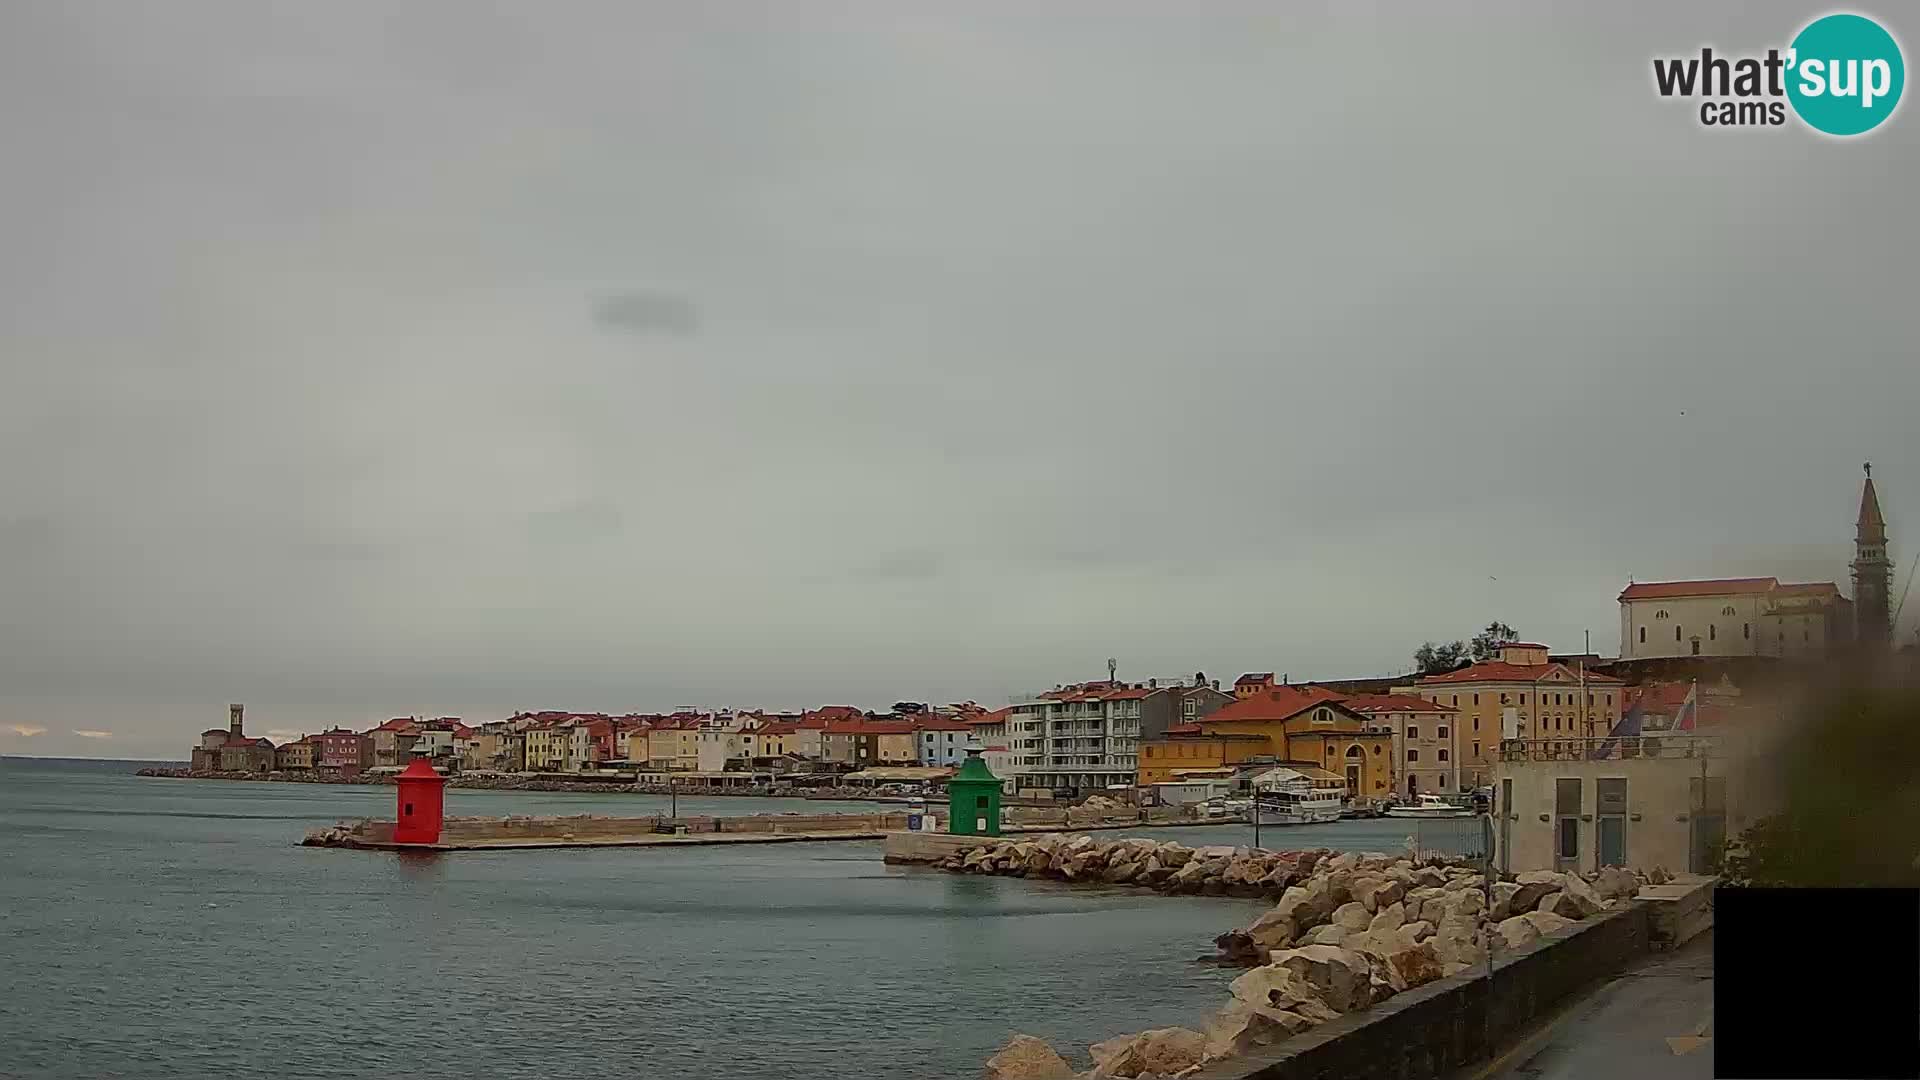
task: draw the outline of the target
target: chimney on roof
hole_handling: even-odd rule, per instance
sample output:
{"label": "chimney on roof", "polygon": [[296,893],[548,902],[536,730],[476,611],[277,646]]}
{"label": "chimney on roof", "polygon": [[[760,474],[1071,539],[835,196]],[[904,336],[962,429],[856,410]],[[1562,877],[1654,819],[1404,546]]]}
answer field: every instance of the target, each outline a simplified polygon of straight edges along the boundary
{"label": "chimney on roof", "polygon": [[1204,672],[1196,672],[1194,679],[1194,686],[1197,688],[1207,686],[1207,681]]}
{"label": "chimney on roof", "polygon": [[1218,692],[1220,688],[1220,683],[1218,679],[1211,680],[1211,689]]}
{"label": "chimney on roof", "polygon": [[1157,678],[1150,678],[1146,686],[1150,689],[1157,689]]}
{"label": "chimney on roof", "polygon": [[1290,674],[1284,673],[1282,675],[1282,684],[1286,686],[1290,686]]}

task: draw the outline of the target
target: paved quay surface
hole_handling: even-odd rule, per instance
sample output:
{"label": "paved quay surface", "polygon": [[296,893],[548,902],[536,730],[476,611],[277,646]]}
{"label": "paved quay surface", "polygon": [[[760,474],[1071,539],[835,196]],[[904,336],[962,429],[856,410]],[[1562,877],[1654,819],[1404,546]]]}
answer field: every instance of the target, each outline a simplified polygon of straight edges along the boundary
{"label": "paved quay surface", "polygon": [[1713,1075],[1713,933],[1708,930],[1675,952],[1661,955],[1601,986],[1491,1062],[1462,1072],[1455,1080],[1613,1080],[1623,1076],[1638,1080],[1709,1080]]}

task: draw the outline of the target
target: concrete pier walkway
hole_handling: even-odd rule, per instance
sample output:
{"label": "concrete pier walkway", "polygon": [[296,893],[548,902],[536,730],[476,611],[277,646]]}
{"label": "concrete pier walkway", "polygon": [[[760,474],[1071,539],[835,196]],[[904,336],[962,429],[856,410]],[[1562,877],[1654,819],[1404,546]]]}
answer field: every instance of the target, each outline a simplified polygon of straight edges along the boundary
{"label": "concrete pier walkway", "polygon": [[1525,1039],[1490,1062],[1459,1074],[1454,1080],[1611,1080],[1623,1076],[1642,1080],[1709,1080],[1713,1075],[1713,934],[1709,929],[1674,952],[1664,954],[1600,986]]}

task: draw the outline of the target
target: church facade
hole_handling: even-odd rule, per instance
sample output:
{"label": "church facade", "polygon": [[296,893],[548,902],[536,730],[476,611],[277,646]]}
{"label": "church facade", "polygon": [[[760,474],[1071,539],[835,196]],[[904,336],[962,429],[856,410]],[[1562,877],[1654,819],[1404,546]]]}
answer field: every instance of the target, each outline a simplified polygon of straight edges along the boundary
{"label": "church facade", "polygon": [[1787,583],[1772,577],[1631,583],[1620,595],[1620,660],[1747,657],[1817,659],[1854,642],[1885,647],[1890,634],[1891,562],[1887,554],[1886,528],[1868,466],[1856,525],[1855,558],[1851,565],[1854,597],[1849,600],[1833,582]]}

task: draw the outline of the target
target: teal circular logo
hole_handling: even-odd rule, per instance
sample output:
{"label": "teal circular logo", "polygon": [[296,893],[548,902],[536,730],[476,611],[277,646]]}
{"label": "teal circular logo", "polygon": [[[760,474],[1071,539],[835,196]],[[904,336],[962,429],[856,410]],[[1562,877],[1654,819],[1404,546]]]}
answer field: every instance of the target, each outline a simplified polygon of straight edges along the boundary
{"label": "teal circular logo", "polygon": [[1899,45],[1885,29],[1869,18],[1853,14],[1833,14],[1818,19],[1804,27],[1791,43],[1787,95],[1798,117],[1816,130],[1835,136],[1850,136],[1869,132],[1887,119],[1897,107],[1904,85],[1904,64]]}

